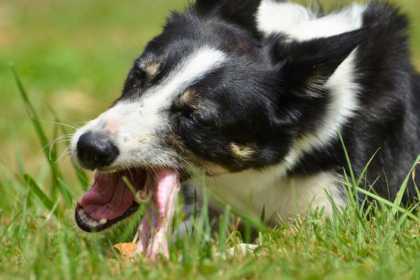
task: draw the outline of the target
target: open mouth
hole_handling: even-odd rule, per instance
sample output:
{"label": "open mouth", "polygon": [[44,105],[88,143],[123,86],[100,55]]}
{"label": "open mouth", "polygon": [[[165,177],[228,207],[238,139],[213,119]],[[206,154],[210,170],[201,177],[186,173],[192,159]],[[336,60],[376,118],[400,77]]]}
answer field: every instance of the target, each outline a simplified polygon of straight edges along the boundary
{"label": "open mouth", "polygon": [[96,232],[104,230],[133,214],[138,208],[140,202],[149,199],[158,200],[160,196],[166,196],[165,192],[168,192],[179,184],[180,178],[176,170],[164,168],[157,168],[152,170],[148,170],[143,168],[132,168],[112,173],[105,173],[97,171],[95,175],[94,182],[91,188],[78,202],[75,213],[75,218],[78,225],[82,230],[89,232]]}

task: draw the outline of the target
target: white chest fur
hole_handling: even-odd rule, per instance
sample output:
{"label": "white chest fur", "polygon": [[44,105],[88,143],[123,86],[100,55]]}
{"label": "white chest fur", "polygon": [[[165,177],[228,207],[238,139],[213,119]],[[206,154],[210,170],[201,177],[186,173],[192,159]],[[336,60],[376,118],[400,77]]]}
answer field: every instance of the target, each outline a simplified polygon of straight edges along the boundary
{"label": "white chest fur", "polygon": [[331,215],[333,208],[331,202],[332,200],[338,208],[343,206],[345,202],[340,187],[339,177],[334,173],[320,173],[314,176],[302,177],[285,177],[279,168],[273,167],[262,171],[248,171],[234,174],[230,174],[214,177],[207,177],[195,183],[203,187],[218,201],[232,206],[232,208],[242,215],[245,215],[255,219],[261,218],[263,211],[267,223],[279,223],[306,213],[310,209],[323,209],[325,216]]}

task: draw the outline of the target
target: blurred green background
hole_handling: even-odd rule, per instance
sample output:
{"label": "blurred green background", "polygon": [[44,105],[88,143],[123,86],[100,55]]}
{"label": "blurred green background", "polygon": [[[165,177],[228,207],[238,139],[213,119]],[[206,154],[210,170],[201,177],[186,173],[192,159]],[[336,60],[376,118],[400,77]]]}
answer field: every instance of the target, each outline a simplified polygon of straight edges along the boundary
{"label": "blurred green background", "polygon": [[[188,0],[118,0],[4,0],[0,2],[0,151],[1,155],[0,164],[7,169],[14,170],[16,165],[16,158],[21,158],[30,171],[35,172],[45,164],[41,160],[41,151],[24,110],[10,71],[11,63],[17,68],[36,106],[40,110],[42,118],[46,127],[53,128],[53,120],[48,108],[52,106],[63,122],[76,126],[105,109],[119,94],[126,74],[133,60],[141,51],[146,42],[159,32],[169,11],[186,7]],[[396,2],[412,17],[412,24],[414,63],[420,66],[420,0],[402,0]],[[319,1],[327,5],[333,1]]]}
{"label": "blurred green background", "polygon": [[[194,233],[174,244],[170,261],[151,265],[145,262],[128,262],[112,249],[113,244],[131,241],[141,213],[112,230],[96,235],[87,235],[76,229],[73,210],[76,199],[88,184],[83,178],[79,184],[72,170],[61,139],[59,139],[61,156],[57,167],[65,176],[53,173],[53,156],[46,160],[14,81],[10,65],[14,65],[21,77],[49,135],[48,139],[54,138],[55,121],[50,109],[54,110],[65,125],[76,127],[100,113],[119,95],[128,70],[148,40],[159,33],[169,11],[187,6],[188,0],[0,0],[0,256],[0,279],[231,279],[420,279],[420,219],[404,210],[397,211],[394,204],[381,203],[365,212],[353,205],[329,222],[316,215],[260,233],[261,248],[248,257],[239,255],[227,260],[214,254],[242,242],[233,228],[228,228],[229,216],[224,227],[215,238],[210,238],[210,227],[206,227],[206,214],[198,218]],[[396,1],[412,18],[412,35],[413,63],[420,67],[420,0]],[[320,0],[323,4],[330,5],[333,0]],[[358,184],[350,182],[350,188],[356,188]],[[176,220],[181,221],[183,216],[180,212]],[[334,0],[341,5],[348,1]]]}

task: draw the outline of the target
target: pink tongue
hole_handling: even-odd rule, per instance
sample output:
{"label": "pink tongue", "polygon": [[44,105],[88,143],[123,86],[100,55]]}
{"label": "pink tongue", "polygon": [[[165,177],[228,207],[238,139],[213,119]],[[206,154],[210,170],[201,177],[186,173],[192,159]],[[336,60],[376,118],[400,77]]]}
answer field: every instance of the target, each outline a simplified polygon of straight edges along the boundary
{"label": "pink tongue", "polygon": [[[112,174],[96,174],[95,181],[92,187],[82,198],[79,203],[81,207],[85,210],[90,217],[98,221],[102,219],[113,220],[124,215],[134,202],[134,197],[132,193],[128,188],[122,178],[127,177],[134,187],[138,190],[145,190],[146,172],[137,170],[131,170]],[[168,169],[161,169],[154,172],[153,189],[154,198],[162,215],[167,211],[168,203],[170,197],[179,186],[180,179],[178,172]]]}
{"label": "pink tongue", "polygon": [[145,173],[142,171],[127,171],[111,174],[96,174],[94,183],[91,189],[84,195],[79,203],[81,207],[85,210],[90,217],[98,221],[102,219],[112,220],[124,215],[127,210],[134,204],[134,197],[132,193],[128,188],[123,180],[124,176],[135,186],[140,186],[139,190],[144,187],[145,181]]}

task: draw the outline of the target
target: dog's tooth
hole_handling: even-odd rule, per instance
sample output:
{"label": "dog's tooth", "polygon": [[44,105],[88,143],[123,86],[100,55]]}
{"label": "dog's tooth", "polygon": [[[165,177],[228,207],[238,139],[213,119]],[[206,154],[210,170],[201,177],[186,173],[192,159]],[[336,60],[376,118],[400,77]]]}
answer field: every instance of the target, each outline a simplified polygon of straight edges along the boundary
{"label": "dog's tooth", "polygon": [[87,216],[83,215],[82,214],[82,218],[81,216],[83,222],[86,224],[89,224],[89,220]]}
{"label": "dog's tooth", "polygon": [[90,227],[96,227],[100,224],[99,223],[93,220],[89,220],[89,222],[88,223]]}
{"label": "dog's tooth", "polygon": [[85,212],[83,210],[79,210],[78,213],[80,219],[85,222],[86,218],[87,218]]}
{"label": "dog's tooth", "polygon": [[99,225],[101,225],[106,224],[107,220],[102,218],[100,222],[98,222],[88,216],[83,209],[79,209],[78,212],[79,217],[82,222],[90,226],[91,227],[96,227]]}

